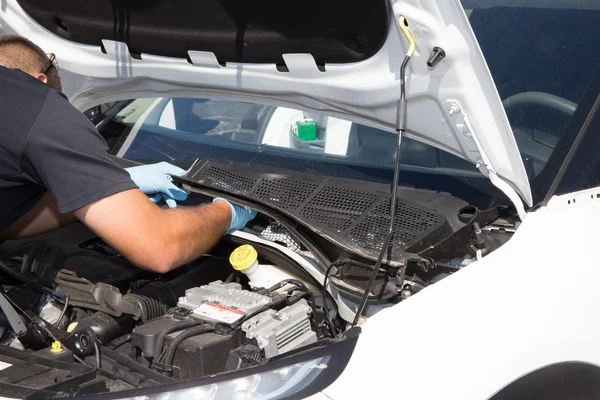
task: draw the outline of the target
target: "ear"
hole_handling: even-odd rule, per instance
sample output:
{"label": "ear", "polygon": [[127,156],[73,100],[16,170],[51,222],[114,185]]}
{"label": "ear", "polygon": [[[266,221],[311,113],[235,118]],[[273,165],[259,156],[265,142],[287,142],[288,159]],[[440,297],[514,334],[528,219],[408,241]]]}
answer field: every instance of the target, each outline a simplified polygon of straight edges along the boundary
{"label": "ear", "polygon": [[48,79],[46,75],[41,73],[37,73],[39,74],[34,75],[35,78],[45,83],[48,83]]}

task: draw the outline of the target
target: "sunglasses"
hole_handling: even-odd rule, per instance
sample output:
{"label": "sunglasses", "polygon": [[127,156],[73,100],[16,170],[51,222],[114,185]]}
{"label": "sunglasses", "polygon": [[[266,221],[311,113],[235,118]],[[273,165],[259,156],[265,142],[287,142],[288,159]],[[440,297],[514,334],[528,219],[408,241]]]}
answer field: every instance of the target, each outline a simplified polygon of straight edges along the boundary
{"label": "sunglasses", "polygon": [[48,57],[48,61],[44,67],[40,72],[41,74],[45,74],[53,67],[55,68],[58,73],[59,70],[59,66],[54,53],[48,53],[47,55]]}

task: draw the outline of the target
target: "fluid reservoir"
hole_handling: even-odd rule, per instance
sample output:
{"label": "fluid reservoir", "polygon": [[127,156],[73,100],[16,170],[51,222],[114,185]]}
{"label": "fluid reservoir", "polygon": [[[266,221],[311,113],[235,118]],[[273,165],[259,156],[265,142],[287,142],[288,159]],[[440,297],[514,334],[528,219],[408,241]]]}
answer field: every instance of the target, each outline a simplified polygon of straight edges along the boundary
{"label": "fluid reservoir", "polygon": [[[258,261],[258,254],[254,247],[250,245],[242,245],[234,250],[230,256],[230,262],[233,268],[243,273],[248,277],[250,286],[254,288],[268,288],[286,279],[294,279],[301,280],[300,278],[274,265],[260,264]],[[281,289],[282,291],[295,285],[287,285]]]}

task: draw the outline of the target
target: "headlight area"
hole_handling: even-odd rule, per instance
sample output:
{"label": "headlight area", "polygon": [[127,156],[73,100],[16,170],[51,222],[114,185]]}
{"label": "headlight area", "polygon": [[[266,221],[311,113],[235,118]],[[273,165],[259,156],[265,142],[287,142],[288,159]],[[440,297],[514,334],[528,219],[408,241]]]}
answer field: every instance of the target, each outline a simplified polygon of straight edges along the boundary
{"label": "headlight area", "polygon": [[272,358],[262,365],[219,375],[175,384],[97,395],[85,396],[87,400],[186,400],[191,399],[198,400],[273,399],[279,400],[305,398],[325,389],[338,378],[347,365],[356,345],[360,332],[359,326],[348,330],[338,338],[323,341],[297,351],[292,351],[282,356]]}

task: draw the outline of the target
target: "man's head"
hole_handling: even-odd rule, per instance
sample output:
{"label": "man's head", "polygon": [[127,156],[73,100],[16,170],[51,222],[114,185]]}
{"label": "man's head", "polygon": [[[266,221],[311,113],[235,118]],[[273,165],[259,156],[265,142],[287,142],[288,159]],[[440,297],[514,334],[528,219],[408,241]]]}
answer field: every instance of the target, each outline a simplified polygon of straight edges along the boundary
{"label": "man's head", "polygon": [[56,66],[45,52],[38,46],[26,38],[16,35],[0,35],[0,66],[19,69],[36,78],[48,84],[57,90],[62,92],[62,87]]}

